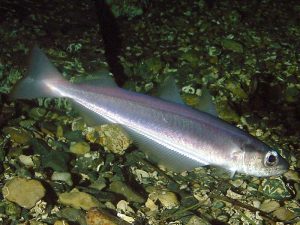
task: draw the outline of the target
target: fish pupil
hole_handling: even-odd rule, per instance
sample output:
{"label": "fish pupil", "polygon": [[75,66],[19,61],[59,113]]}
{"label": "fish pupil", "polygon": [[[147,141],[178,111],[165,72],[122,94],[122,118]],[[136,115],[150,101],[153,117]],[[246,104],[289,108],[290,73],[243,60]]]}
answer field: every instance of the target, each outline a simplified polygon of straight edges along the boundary
{"label": "fish pupil", "polygon": [[268,158],[268,163],[272,164],[276,162],[277,158],[276,156],[272,155],[271,154]]}

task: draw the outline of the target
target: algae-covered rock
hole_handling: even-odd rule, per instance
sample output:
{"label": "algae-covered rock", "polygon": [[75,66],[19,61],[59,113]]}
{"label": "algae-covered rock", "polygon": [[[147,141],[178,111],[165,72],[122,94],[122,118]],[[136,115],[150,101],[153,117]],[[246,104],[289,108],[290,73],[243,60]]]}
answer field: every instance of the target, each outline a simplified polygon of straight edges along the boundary
{"label": "algae-covered rock", "polygon": [[243,53],[243,45],[236,41],[231,39],[223,39],[221,42],[222,45],[224,49],[230,50],[234,52],[241,53]]}
{"label": "algae-covered rock", "polygon": [[70,148],[70,152],[71,152],[77,155],[83,155],[89,152],[90,152],[90,145],[88,143],[84,142],[78,142],[74,143],[71,143]]}
{"label": "algae-covered rock", "polygon": [[269,201],[271,200],[267,200],[265,201],[261,204],[260,209],[265,212],[268,213],[275,211],[276,209],[280,207],[280,204],[276,201],[273,200]]}
{"label": "algae-covered rock", "polygon": [[285,207],[281,207],[279,208],[272,213],[273,215],[282,221],[288,221],[294,218],[295,216],[295,214],[291,211],[285,208]]}
{"label": "algae-covered rock", "polygon": [[141,195],[134,191],[134,190],[124,183],[120,181],[113,181],[110,185],[110,189],[111,191],[122,195],[126,197],[127,201],[131,201],[139,203],[141,203],[145,202],[144,198]]}
{"label": "algae-covered rock", "polygon": [[32,108],[29,112],[29,116],[33,119],[39,119],[45,116],[47,112],[45,108],[35,107],[36,108]]}
{"label": "algae-covered rock", "polygon": [[3,132],[6,134],[10,135],[11,140],[16,143],[25,145],[29,143],[32,137],[31,133],[23,128],[19,127],[5,127],[4,129],[3,127]]}
{"label": "algae-covered rock", "polygon": [[16,203],[22,207],[28,209],[34,207],[37,202],[44,197],[45,193],[45,189],[41,183],[39,181],[35,180],[16,177],[6,183],[2,189],[3,196],[8,200]]}
{"label": "algae-covered rock", "polygon": [[240,121],[240,117],[230,106],[226,101],[221,101],[216,104],[218,115],[224,120],[230,122],[234,122],[238,123]]}
{"label": "algae-covered rock", "polygon": [[275,178],[271,179],[264,179],[260,187],[259,186],[259,191],[260,191],[264,194],[272,198],[277,200],[281,200],[286,199],[291,197],[291,194],[286,187],[284,182],[279,178]]}
{"label": "algae-covered rock", "polygon": [[86,222],[85,218],[85,214],[83,210],[79,209],[77,209],[68,207],[60,210],[56,213],[59,218],[63,218],[69,221],[79,223],[77,224],[83,225],[87,225]]}
{"label": "algae-covered rock", "polygon": [[72,178],[70,173],[68,172],[58,172],[54,171],[51,177],[51,180],[56,181],[63,181],[70,186],[74,185],[73,184]]}
{"label": "algae-covered rock", "polygon": [[93,143],[97,143],[103,146],[106,151],[109,152],[121,155],[124,154],[126,149],[131,145],[132,141],[129,137],[127,133],[123,130],[121,126],[114,124],[106,124],[88,129],[88,131],[86,135],[87,140],[88,140]]}
{"label": "algae-covered rock", "polygon": [[59,151],[52,151],[42,155],[41,160],[41,166],[44,168],[51,168],[55,171],[62,172],[68,171],[68,163],[70,159],[70,157],[68,153],[67,152]]}
{"label": "algae-covered rock", "polygon": [[300,174],[297,172],[293,170],[288,170],[284,175],[284,176],[287,180],[292,181],[299,183],[300,183]]}
{"label": "algae-covered rock", "polygon": [[99,207],[101,204],[96,198],[91,195],[87,193],[78,191],[77,189],[74,189],[70,192],[66,192],[59,195],[59,202],[64,205],[74,207],[72,208],[88,210],[93,207]]}
{"label": "algae-covered rock", "polygon": [[175,193],[169,191],[163,190],[155,190],[149,194],[149,198],[154,202],[159,201],[164,208],[170,209],[175,208],[179,206],[179,201]]}
{"label": "algae-covered rock", "polygon": [[233,93],[234,96],[239,98],[241,99],[245,99],[247,98],[247,94],[242,88],[240,84],[240,83],[230,80],[229,82],[229,79],[226,83],[226,88],[232,93]]}
{"label": "algae-covered rock", "polygon": [[3,203],[5,204],[4,207],[5,211],[4,211],[6,215],[11,216],[9,217],[15,218],[19,217],[21,215],[22,209],[18,204],[11,202],[7,202],[9,201]]}

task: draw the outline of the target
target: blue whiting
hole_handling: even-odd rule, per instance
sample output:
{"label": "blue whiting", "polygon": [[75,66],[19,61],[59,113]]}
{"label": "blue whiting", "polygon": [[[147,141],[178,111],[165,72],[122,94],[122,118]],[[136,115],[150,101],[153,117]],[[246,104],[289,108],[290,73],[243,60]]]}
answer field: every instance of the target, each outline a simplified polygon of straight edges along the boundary
{"label": "blue whiting", "polygon": [[[88,123],[116,123],[121,125],[129,134],[141,150],[145,151],[149,158],[160,165],[177,172],[193,169],[200,166],[211,165],[221,167],[231,172],[232,176],[235,172],[239,172],[259,177],[280,175],[288,169],[288,163],[273,149],[252,136],[216,117],[214,108],[211,101],[204,101],[209,104],[201,112],[185,105],[181,99],[173,78],[167,78],[160,91],[160,98],[153,97],[133,92],[117,87],[110,76],[102,76],[96,81],[78,84],[71,83],[63,79],[60,73],[50,62],[46,56],[38,47],[34,47],[32,54],[28,75],[17,84],[11,96],[15,99],[30,99],[40,97],[65,97],[71,99],[75,105],[86,119]],[[210,99],[205,94],[204,99]]]}

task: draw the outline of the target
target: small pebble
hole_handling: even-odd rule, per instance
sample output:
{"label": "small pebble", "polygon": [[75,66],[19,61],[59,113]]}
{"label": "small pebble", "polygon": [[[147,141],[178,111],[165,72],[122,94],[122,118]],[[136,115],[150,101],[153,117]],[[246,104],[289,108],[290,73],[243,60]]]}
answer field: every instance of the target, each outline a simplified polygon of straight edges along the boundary
{"label": "small pebble", "polygon": [[32,159],[32,156],[20,155],[19,158],[20,162],[24,165],[28,167],[33,167],[34,165],[34,163]]}
{"label": "small pebble", "polygon": [[154,202],[156,202],[158,199],[160,203],[161,203],[164,208],[171,209],[179,206],[179,202],[177,197],[173,192],[161,190],[157,190],[149,194],[149,198]]}
{"label": "small pebble", "polygon": [[110,185],[110,189],[111,191],[122,195],[126,197],[127,201],[131,201],[139,203],[144,203],[145,201],[145,199],[131,188],[129,186],[124,183],[120,181],[113,181]]}
{"label": "small pebble", "polygon": [[59,195],[59,202],[64,205],[74,207],[72,208],[78,209],[82,208],[80,209],[88,210],[93,207],[99,207],[101,204],[96,198],[91,195],[87,193],[78,191],[77,189],[74,189],[70,192],[66,192]]}
{"label": "small pebble", "polygon": [[115,222],[118,220],[117,219],[105,212],[99,209],[95,208],[92,208],[87,212],[86,217],[86,221],[87,225],[116,225],[119,223]]}
{"label": "small pebble", "polygon": [[41,183],[39,181],[35,180],[16,177],[9,181],[5,184],[2,190],[3,196],[9,201],[15,202],[16,203],[22,207],[28,209],[30,209],[35,206],[36,203],[44,197],[45,193],[45,189]]}
{"label": "small pebble", "polygon": [[285,174],[284,172],[284,176],[287,180],[292,181],[299,183],[300,183],[300,177],[299,173],[293,170],[288,170]]}
{"label": "small pebble", "polygon": [[186,225],[210,225],[210,223],[201,218],[197,216],[192,216]]}
{"label": "small pebble", "polygon": [[69,223],[67,221],[63,220],[58,220],[56,221],[55,221],[54,225],[69,225]]}
{"label": "small pebble", "polygon": [[70,186],[74,185],[73,184],[72,177],[71,179],[71,174],[68,172],[58,172],[54,171],[51,177],[51,180],[56,181],[63,181]]}
{"label": "small pebble", "polygon": [[260,207],[261,210],[267,213],[273,212],[274,211],[280,207],[280,204],[276,201],[273,200],[269,201],[267,200],[263,202]]}
{"label": "small pebble", "polygon": [[84,142],[79,142],[75,143],[72,143],[70,147],[70,152],[71,152],[77,155],[83,155],[89,152],[90,152],[90,145],[88,143]]}
{"label": "small pebble", "polygon": [[2,129],[5,134],[9,134],[12,141],[19,144],[24,144],[22,145],[28,144],[32,137],[30,132],[22,128],[18,127],[6,127]]}
{"label": "small pebble", "polygon": [[294,213],[284,207],[281,207],[279,208],[273,212],[273,215],[279,219],[280,220],[284,221],[288,221],[294,218],[295,217]]}

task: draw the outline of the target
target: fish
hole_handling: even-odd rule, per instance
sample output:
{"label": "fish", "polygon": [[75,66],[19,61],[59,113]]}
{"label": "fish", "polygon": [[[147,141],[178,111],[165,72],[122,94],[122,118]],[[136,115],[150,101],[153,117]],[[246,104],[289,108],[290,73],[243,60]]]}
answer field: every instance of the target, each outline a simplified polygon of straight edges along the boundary
{"label": "fish", "polygon": [[32,51],[27,76],[18,81],[11,94],[11,99],[32,99],[40,97],[60,97],[70,99],[74,105],[88,123],[95,124],[112,123],[120,125],[129,135],[140,150],[144,151],[151,161],[170,170],[177,172],[190,171],[198,167],[207,166],[213,166],[222,168],[229,172],[232,178],[236,172],[258,177],[278,176],[286,172],[289,166],[287,161],[273,148],[246,132],[218,118],[215,108],[208,94],[204,94],[205,107],[200,110],[187,106],[181,98],[174,78],[167,78],[162,84],[158,91],[159,97],[151,96],[131,91],[118,87],[115,83],[112,76],[99,76],[99,79],[80,83],[71,83],[63,77],[40,48],[35,46]]}

